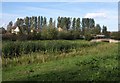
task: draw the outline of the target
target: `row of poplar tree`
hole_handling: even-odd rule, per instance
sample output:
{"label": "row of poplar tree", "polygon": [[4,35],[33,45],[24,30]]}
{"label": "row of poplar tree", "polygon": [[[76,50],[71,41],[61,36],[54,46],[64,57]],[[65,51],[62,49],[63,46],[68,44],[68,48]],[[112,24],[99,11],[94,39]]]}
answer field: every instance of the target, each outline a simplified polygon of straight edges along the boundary
{"label": "row of poplar tree", "polygon": [[[11,29],[11,27],[16,26],[20,27],[20,28],[22,32],[26,31],[29,32],[29,29],[40,29],[41,31],[45,28],[50,29],[48,28],[53,28],[55,29],[60,28],[64,31],[74,31],[75,34],[75,32],[80,34],[77,35],[87,36],[91,36],[91,34],[102,34],[106,35],[107,33],[107,27],[103,25],[103,26],[102,28],[99,24],[95,24],[95,20],[92,18],[81,18],[83,19],[78,18],[64,17],[60,17],[60,15],[57,19],[57,21],[52,18],[51,17],[48,21],[46,17],[40,16],[36,17],[38,16],[33,16],[31,17],[26,17],[22,19],[23,18],[17,18],[17,20],[13,25],[13,23],[11,20],[7,26],[7,30],[10,31]],[[53,35],[55,35],[54,33]]]}

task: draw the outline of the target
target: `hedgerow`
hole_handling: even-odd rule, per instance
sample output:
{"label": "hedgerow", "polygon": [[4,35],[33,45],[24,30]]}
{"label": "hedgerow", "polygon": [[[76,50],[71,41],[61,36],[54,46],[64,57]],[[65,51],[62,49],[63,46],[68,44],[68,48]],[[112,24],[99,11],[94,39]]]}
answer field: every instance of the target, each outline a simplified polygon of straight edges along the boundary
{"label": "hedgerow", "polygon": [[64,40],[63,41],[61,40],[57,40],[59,41],[55,40],[51,41],[52,40],[47,40],[45,41],[23,41],[9,42],[3,43],[2,52],[4,57],[10,57],[19,56],[23,54],[29,54],[33,52],[69,52],[71,48],[72,49],[75,49],[83,47],[88,47],[94,45],[95,45],[95,43],[91,43],[87,42],[83,43],[79,42],[81,43],[76,42],[72,42]]}

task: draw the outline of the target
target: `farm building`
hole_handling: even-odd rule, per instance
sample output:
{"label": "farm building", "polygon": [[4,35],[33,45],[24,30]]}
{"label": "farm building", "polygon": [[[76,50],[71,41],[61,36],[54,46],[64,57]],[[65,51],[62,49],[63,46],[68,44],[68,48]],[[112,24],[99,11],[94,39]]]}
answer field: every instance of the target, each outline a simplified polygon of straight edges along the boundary
{"label": "farm building", "polygon": [[18,34],[20,31],[20,30],[18,26],[16,27],[12,27],[11,32],[12,33]]}
{"label": "farm building", "polygon": [[94,39],[98,39],[105,38],[105,35],[98,35],[94,36]]}
{"label": "farm building", "polygon": [[64,30],[60,27],[59,26],[58,31],[62,31]]}

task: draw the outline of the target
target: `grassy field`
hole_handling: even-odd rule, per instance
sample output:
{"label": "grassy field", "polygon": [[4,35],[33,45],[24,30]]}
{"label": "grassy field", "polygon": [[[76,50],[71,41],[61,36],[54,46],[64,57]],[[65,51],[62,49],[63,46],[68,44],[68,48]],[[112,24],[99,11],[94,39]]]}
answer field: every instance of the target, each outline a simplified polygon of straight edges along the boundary
{"label": "grassy field", "polygon": [[[11,58],[13,59],[7,58],[2,58],[3,70],[2,75],[3,73],[3,81],[25,81],[29,80],[35,81],[33,80],[47,81],[45,80],[52,81],[75,81],[82,81],[95,80],[100,81],[98,80],[105,81],[115,81],[119,80],[118,75],[118,73],[120,73],[118,66],[118,44],[112,43],[101,43],[95,44],[95,43],[91,45],[91,43],[87,41],[76,40],[72,41],[67,40],[63,42],[67,42],[67,41],[79,44],[79,43],[83,45],[81,47],[79,47],[70,49],[68,52],[56,52],[54,53],[50,51],[51,52],[33,52],[30,54],[23,54],[22,56],[16,57]],[[87,46],[83,46],[87,43],[87,44],[90,44]],[[85,43],[83,43],[83,42],[87,42]]]}

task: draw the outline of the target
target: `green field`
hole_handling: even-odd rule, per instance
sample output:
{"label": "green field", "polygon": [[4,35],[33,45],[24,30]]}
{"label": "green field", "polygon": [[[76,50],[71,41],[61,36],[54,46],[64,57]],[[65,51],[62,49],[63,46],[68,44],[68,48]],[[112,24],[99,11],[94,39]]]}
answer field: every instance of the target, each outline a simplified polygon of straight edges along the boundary
{"label": "green field", "polygon": [[[119,71],[120,73],[118,66],[118,43],[104,43],[106,42],[98,43],[92,43],[88,41],[80,40],[50,40],[46,41],[32,41],[32,45],[35,42],[40,43],[40,46],[43,44],[44,50],[43,50],[40,48],[39,47],[40,50],[33,51],[29,52],[26,53],[26,50],[23,50],[24,46],[19,47],[22,49],[19,56],[13,56],[9,58],[6,58],[2,57],[2,61],[3,69],[2,73],[3,75],[2,80],[5,81],[21,81],[30,80],[35,81],[33,80],[47,81],[45,80],[52,81],[76,81],[82,81],[95,80],[100,81],[98,80],[104,81],[108,80],[109,81],[115,81],[119,80],[118,75]],[[7,43],[9,42],[3,42],[3,47]],[[21,44],[19,42],[15,42],[13,43],[17,43]],[[47,47],[44,47],[44,43],[45,45]],[[9,54],[6,56],[10,56]],[[28,41],[24,42],[27,43]],[[50,46],[54,45],[53,47]]]}

